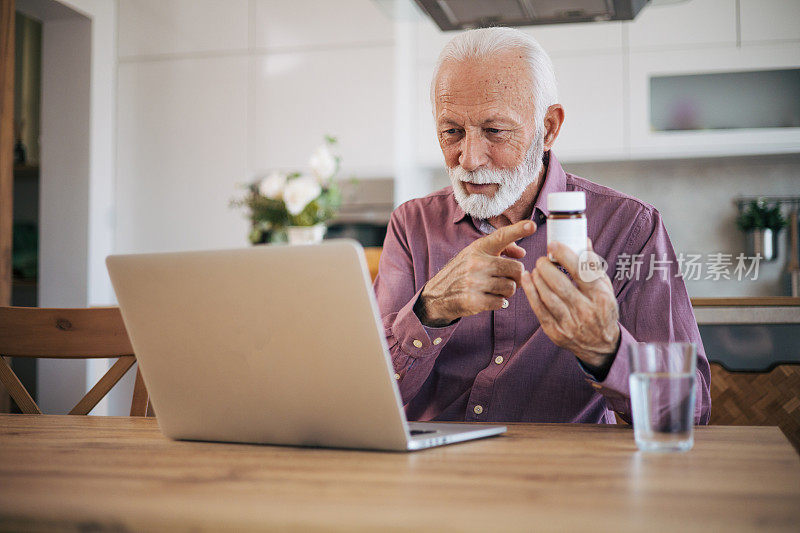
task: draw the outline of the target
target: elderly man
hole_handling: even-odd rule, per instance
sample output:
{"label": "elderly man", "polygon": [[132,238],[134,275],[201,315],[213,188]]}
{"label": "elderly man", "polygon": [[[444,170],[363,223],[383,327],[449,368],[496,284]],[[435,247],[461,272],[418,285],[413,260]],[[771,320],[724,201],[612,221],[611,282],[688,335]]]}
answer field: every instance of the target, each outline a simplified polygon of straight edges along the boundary
{"label": "elderly man", "polygon": [[[686,288],[679,274],[673,250],[659,213],[647,203],[565,172],[552,151],[566,114],[557,99],[555,78],[549,57],[531,36],[506,27],[467,31],[455,37],[442,51],[435,71],[431,89],[437,133],[453,186],[400,205],[392,214],[374,287],[407,416],[412,420],[438,420],[615,423],[614,411],[630,421],[628,348],[637,341],[690,341],[698,345],[695,423],[709,422],[709,369]],[[589,247],[610,262],[621,257],[655,257],[661,270],[653,276],[623,276],[612,281],[603,271],[592,281],[578,277],[578,258],[568,247],[546,241],[547,194],[561,191],[582,191],[586,195]],[[564,271],[546,258],[548,251]]]}

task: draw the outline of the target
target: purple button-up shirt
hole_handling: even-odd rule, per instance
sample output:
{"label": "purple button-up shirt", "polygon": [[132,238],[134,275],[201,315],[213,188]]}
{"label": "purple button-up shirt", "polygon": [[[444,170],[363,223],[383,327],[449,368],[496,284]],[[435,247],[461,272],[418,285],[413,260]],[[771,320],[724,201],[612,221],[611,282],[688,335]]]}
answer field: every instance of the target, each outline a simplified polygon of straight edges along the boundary
{"label": "purple button-up shirt", "polygon": [[[621,339],[619,349],[605,378],[599,382],[582,368],[574,354],[555,345],[544,332],[521,287],[508,301],[508,307],[464,317],[449,326],[438,328],[424,326],[412,310],[426,282],[460,251],[492,227],[465,215],[449,187],[400,205],[391,217],[374,286],[390,351],[408,419],[413,420],[447,420],[495,422],[554,422],[615,423],[614,410],[629,421],[630,411],[628,347],[638,341],[688,341],[698,346],[695,423],[708,423],[710,410],[709,369],[693,311],[666,229],[657,210],[642,201],[565,172],[550,151],[545,180],[537,198],[532,216],[539,230],[516,243],[528,252],[521,262],[529,272],[538,258],[546,254],[546,195],[560,191],[583,191],[586,195],[588,235],[596,252],[606,259],[619,306]],[[639,277],[632,268],[623,276],[615,275],[617,260],[639,255],[644,259]],[[651,255],[657,267],[651,279],[647,280]]]}

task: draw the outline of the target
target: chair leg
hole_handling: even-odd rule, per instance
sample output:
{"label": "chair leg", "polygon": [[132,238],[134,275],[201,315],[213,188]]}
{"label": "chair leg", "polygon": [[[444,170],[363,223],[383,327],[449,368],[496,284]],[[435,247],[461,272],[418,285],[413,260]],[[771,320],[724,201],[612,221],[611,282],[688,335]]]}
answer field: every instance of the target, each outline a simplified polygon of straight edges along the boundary
{"label": "chair leg", "polygon": [[5,387],[9,394],[20,409],[23,414],[42,414],[40,409],[20,381],[16,375],[2,356],[0,356],[0,381]]}
{"label": "chair leg", "polygon": [[140,369],[137,366],[137,370],[130,413],[130,416],[138,416],[142,417],[147,416],[149,401],[149,395],[142,377]]}
{"label": "chair leg", "polygon": [[96,384],[79,402],[69,413],[72,415],[84,415],[89,413],[118,381],[120,380],[135,362],[135,357],[131,355],[120,357],[117,361]]}

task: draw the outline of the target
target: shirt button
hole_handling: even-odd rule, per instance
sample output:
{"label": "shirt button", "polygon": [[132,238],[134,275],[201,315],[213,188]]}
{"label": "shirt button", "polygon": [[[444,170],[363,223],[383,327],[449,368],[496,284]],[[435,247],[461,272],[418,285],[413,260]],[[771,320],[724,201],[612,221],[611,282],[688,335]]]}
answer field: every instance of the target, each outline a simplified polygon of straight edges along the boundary
{"label": "shirt button", "polygon": [[417,348],[421,348],[423,345],[422,341],[417,339],[413,340],[413,345]]}
{"label": "shirt button", "polygon": [[503,297],[502,306],[503,309],[508,308],[509,304],[509,301]]}
{"label": "shirt button", "polygon": [[476,415],[480,415],[483,411],[483,407],[480,405],[476,405],[473,410]]}
{"label": "shirt button", "polygon": [[399,380],[401,376],[400,375],[399,373],[395,373],[394,376],[395,379],[398,380]]}
{"label": "shirt button", "polygon": [[433,340],[433,344],[436,345],[440,344],[442,341],[441,337],[438,337]]}
{"label": "shirt button", "polygon": [[495,361],[495,363],[499,365],[503,363],[504,359],[502,356],[497,356],[494,361]]}

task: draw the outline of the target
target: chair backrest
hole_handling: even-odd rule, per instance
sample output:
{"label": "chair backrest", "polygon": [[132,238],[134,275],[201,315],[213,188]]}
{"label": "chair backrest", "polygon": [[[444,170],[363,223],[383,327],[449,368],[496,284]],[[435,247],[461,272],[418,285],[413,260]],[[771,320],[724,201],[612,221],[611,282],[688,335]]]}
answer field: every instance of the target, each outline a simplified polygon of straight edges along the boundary
{"label": "chair backrest", "polygon": [[378,272],[379,262],[382,251],[382,247],[365,247],[364,250],[365,256],[368,266],[372,280],[374,281],[376,277]]}
{"label": "chair backrest", "polygon": [[[22,412],[26,414],[42,414],[39,408],[3,357],[80,359],[97,358],[117,358],[116,362],[97,383],[68,414],[81,415],[88,414],[119,380],[123,377],[136,360],[118,307],[60,309],[52,308],[0,307],[0,380]],[[148,395],[139,371],[136,379],[130,412],[131,416],[147,416],[149,409]]]}

